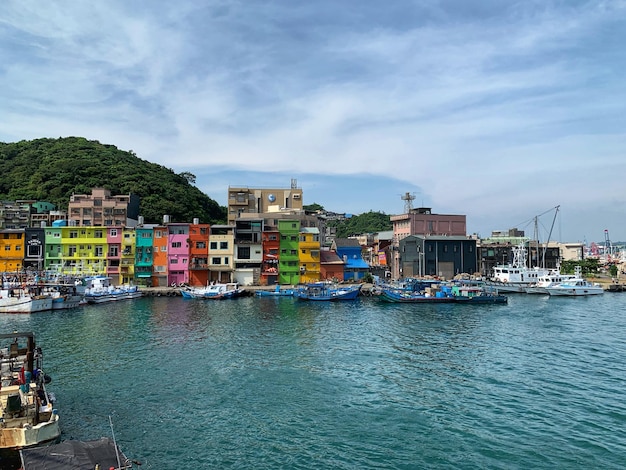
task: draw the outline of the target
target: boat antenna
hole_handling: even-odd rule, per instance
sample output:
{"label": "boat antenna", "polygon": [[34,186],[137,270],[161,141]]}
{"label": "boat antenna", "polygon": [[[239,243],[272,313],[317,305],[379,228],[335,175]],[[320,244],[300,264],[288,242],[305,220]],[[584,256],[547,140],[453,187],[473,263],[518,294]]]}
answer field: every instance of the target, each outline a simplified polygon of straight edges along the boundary
{"label": "boat antenna", "polygon": [[122,468],[120,459],[119,452],[116,442],[113,426],[112,419],[110,415],[109,414],[109,419],[113,441],[115,449],[116,456],[118,467],[120,470]]}

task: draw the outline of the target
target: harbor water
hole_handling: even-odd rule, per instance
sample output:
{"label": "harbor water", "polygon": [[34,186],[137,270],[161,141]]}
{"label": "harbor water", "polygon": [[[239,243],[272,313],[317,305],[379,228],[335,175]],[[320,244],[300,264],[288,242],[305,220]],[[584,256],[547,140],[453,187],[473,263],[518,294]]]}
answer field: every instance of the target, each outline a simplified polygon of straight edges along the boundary
{"label": "harbor water", "polygon": [[30,315],[0,315],[0,332],[33,331],[44,353],[44,370],[53,378],[48,390],[55,392],[64,439],[87,440],[113,436],[127,456],[142,462],[142,469],[422,469],[556,469],[623,468],[626,461],[626,295],[608,293],[587,298],[561,298],[512,294],[507,305],[389,304],[372,297],[344,303],[309,303],[287,298],[244,298],[220,301],[185,300],[179,297],[153,297]]}

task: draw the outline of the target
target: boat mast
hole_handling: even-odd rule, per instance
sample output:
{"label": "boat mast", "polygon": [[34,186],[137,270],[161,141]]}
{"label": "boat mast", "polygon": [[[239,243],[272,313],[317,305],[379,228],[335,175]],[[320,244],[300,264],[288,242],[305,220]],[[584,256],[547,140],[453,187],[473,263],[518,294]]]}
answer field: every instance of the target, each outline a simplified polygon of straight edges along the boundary
{"label": "boat mast", "polygon": [[556,219],[559,211],[560,205],[558,205],[554,208],[555,212],[546,243],[542,255],[542,264],[545,269],[545,259],[547,248],[548,243],[549,243]]}

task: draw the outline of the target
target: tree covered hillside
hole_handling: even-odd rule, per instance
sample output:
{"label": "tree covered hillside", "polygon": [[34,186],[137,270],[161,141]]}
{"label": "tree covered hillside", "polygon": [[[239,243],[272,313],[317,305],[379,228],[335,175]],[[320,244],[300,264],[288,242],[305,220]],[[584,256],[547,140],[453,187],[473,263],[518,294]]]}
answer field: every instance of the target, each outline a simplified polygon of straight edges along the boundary
{"label": "tree covered hillside", "polygon": [[108,145],[78,137],[54,139],[45,138],[14,143],[0,143],[0,197],[5,200],[30,199],[51,202],[64,211],[72,194],[91,194],[92,188],[99,187],[109,189],[113,195],[134,193],[140,197],[140,212],[146,223],[161,223],[163,215],[171,215],[171,222],[189,222],[198,217],[201,223],[225,223],[227,210],[192,185],[194,178],[190,173],[177,174],[163,166],[140,159],[131,151],[123,151],[112,145]]}

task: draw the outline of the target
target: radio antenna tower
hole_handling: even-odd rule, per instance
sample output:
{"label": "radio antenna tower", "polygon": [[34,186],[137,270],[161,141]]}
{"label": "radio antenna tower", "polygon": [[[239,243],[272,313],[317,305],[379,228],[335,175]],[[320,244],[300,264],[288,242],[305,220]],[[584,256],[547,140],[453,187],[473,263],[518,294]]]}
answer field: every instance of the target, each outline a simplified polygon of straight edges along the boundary
{"label": "radio antenna tower", "polygon": [[405,194],[401,196],[401,199],[406,202],[404,203],[405,213],[410,213],[413,208],[413,202],[416,198],[415,194],[414,193],[412,194],[408,192],[405,193]]}

